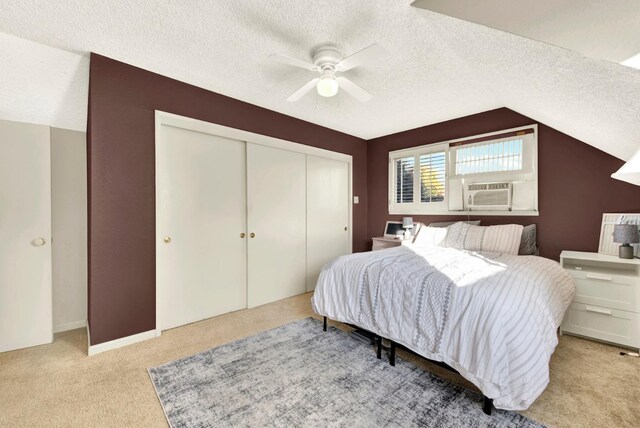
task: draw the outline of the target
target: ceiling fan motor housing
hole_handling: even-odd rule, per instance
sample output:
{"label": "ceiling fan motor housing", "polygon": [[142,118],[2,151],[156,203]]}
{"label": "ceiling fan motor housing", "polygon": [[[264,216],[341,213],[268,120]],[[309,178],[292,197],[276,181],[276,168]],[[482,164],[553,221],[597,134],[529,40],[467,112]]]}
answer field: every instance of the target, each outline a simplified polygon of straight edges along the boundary
{"label": "ceiling fan motor housing", "polygon": [[336,46],[332,45],[323,45],[314,50],[313,55],[313,63],[321,70],[329,69],[333,69],[337,63],[341,61],[342,57],[341,53]]}

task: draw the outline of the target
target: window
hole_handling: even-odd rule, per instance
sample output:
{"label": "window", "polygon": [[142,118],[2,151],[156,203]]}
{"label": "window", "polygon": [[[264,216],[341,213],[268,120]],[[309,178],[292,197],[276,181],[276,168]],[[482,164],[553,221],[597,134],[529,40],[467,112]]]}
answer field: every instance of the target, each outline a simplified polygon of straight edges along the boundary
{"label": "window", "polygon": [[395,160],[395,203],[413,203],[413,192],[414,170],[414,157],[406,157]]}
{"label": "window", "polygon": [[[479,215],[537,215],[537,124],[523,127],[449,141],[410,148],[389,153],[389,214],[448,214],[463,213],[470,210],[477,210]],[[507,186],[510,196],[504,204],[481,204],[482,199],[493,195],[478,194],[478,185],[490,190],[496,185]]]}
{"label": "window", "polygon": [[448,146],[442,144],[397,152],[390,159],[390,205],[394,207],[393,211],[407,213],[420,212],[420,205],[429,205],[430,210],[446,210],[445,197],[447,178],[446,174]]}
{"label": "window", "polygon": [[508,171],[518,171],[523,169],[523,138],[513,138],[503,141],[477,144],[466,146],[460,146],[455,149],[455,175],[462,175]]}
{"label": "window", "polygon": [[444,202],[446,183],[446,162],[445,151],[435,153],[420,155],[420,171],[421,203]]}

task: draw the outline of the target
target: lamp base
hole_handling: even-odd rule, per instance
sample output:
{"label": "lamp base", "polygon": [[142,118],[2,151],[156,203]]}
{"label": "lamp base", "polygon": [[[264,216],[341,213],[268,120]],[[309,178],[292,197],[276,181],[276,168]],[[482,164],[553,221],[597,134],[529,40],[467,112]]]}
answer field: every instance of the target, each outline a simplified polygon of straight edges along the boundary
{"label": "lamp base", "polygon": [[626,243],[619,247],[619,258],[626,259],[633,259],[634,257],[634,249],[630,244]]}
{"label": "lamp base", "polygon": [[403,239],[407,240],[412,238],[411,230],[409,229],[405,229],[404,236],[403,234]]}

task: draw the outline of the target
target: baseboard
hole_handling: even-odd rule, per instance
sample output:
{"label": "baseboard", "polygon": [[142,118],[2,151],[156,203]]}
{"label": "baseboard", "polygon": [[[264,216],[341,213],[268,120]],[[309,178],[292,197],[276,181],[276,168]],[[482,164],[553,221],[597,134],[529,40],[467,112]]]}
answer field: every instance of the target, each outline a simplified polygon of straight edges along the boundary
{"label": "baseboard", "polygon": [[121,338],[91,346],[89,346],[88,351],[88,355],[90,356],[107,351],[119,348],[153,338],[157,337],[158,335],[155,329],[144,332]]}
{"label": "baseboard", "polygon": [[86,320],[78,320],[80,321],[76,321],[59,324],[54,326],[53,331],[54,333],[58,333],[85,327],[87,326]]}

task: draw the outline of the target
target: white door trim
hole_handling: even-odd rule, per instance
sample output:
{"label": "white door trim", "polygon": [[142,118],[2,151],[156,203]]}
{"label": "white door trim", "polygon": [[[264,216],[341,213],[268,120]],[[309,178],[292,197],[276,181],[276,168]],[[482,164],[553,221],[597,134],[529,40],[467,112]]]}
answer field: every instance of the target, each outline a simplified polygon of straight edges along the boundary
{"label": "white door trim", "polygon": [[[156,128],[157,132],[160,125],[167,125],[210,134],[231,139],[254,143],[300,153],[313,155],[326,158],[340,160],[351,163],[352,159],[351,155],[335,152],[286,140],[276,138],[229,127],[169,113],[155,110]],[[158,134],[156,131],[156,143],[158,140]]]}
{"label": "white door trim", "polygon": [[[160,139],[162,125],[171,126],[241,141],[319,157],[347,162],[349,169],[349,211],[348,226],[350,231],[349,236],[349,245],[352,249],[353,231],[353,158],[349,155],[277,138],[229,127],[171,113],[155,110],[155,144],[156,174],[157,178],[157,152]],[[160,322],[160,313],[158,306],[157,269],[156,271],[156,326],[155,335],[160,336],[161,332],[159,328]],[[159,201],[158,189],[156,177],[156,201]],[[158,245],[160,237],[156,228],[156,245]],[[158,223],[158,212],[156,208],[156,227]]]}

